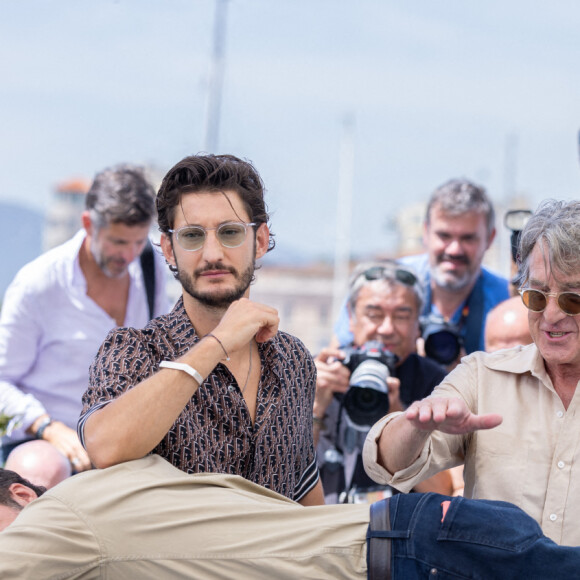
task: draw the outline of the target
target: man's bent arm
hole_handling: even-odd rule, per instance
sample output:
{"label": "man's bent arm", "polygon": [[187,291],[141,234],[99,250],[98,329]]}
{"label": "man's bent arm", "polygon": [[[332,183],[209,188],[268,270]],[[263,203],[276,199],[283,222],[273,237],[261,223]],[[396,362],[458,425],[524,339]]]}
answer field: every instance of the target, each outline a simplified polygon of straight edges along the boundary
{"label": "man's bent arm", "polygon": [[415,402],[401,415],[384,428],[378,439],[378,449],[377,462],[392,474],[411,465],[418,457],[431,433],[436,430],[453,435],[464,435],[482,429],[491,429],[502,423],[502,417],[497,414],[476,415],[470,411],[464,400],[458,397],[447,398],[430,396],[420,401]]}
{"label": "man's bent arm", "polygon": [[[183,371],[171,369],[162,369],[157,372],[89,416],[84,425],[83,442],[94,465],[99,468],[104,468],[126,461],[143,457],[152,451],[168,432],[200,385],[195,379]],[[199,372],[204,380],[225,355],[217,340],[203,340],[198,343],[185,355],[174,362],[187,364]]]}
{"label": "man's bent arm", "polygon": [[[95,466],[103,468],[126,461],[143,457],[153,450],[168,432],[200,385],[197,379],[178,369],[161,369],[104,406],[87,415],[86,422],[80,425],[83,435],[83,442]],[[213,332],[220,340],[204,339],[195,344],[186,354],[173,362],[185,364],[196,370],[204,380],[224,357],[224,349],[231,356],[245,348],[254,337],[259,342],[265,342],[277,333],[279,318],[274,309],[242,298],[231,305]]]}

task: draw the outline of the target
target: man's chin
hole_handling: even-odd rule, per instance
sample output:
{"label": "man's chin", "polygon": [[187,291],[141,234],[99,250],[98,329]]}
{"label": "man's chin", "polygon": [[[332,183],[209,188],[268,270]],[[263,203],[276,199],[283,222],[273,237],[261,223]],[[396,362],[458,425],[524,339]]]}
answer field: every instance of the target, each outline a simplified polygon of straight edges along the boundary
{"label": "man's chin", "polygon": [[462,290],[470,284],[471,280],[471,276],[467,273],[460,275],[448,272],[442,272],[438,270],[436,272],[432,273],[435,284],[440,288],[451,291],[457,291]]}
{"label": "man's chin", "polygon": [[124,267],[111,268],[107,266],[103,266],[101,269],[105,275],[109,278],[116,279],[122,278],[127,273],[128,269],[126,266]]}
{"label": "man's chin", "polygon": [[200,303],[207,307],[221,309],[227,309],[234,301],[238,300],[244,296],[244,292],[240,293],[235,291],[226,292],[202,293],[190,293],[190,295]]}

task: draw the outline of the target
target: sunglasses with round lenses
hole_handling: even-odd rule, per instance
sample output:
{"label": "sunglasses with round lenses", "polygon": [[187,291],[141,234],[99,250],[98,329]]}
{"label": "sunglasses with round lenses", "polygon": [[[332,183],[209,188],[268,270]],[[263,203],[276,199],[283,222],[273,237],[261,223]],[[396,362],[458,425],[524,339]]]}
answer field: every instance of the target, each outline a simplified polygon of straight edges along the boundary
{"label": "sunglasses with round lenses", "polygon": [[526,288],[519,288],[519,293],[525,306],[530,310],[534,312],[543,312],[547,306],[548,297],[554,297],[560,309],[567,315],[574,316],[580,314],[580,294],[573,292],[569,292],[547,293],[539,290]]}
{"label": "sunglasses with round lenses", "polygon": [[368,281],[379,280],[394,274],[396,280],[408,286],[413,286],[418,282],[417,277],[411,272],[402,268],[397,267],[379,266],[375,266],[366,270],[362,273]]}
{"label": "sunglasses with round lenses", "polygon": [[232,222],[228,222],[220,225],[216,228],[205,228],[201,226],[187,225],[175,230],[167,230],[171,233],[174,233],[179,244],[186,251],[199,251],[203,246],[207,237],[207,232],[213,230],[216,232],[216,236],[221,245],[227,248],[235,248],[240,246],[244,243],[247,233],[247,227],[255,226],[255,223]]}

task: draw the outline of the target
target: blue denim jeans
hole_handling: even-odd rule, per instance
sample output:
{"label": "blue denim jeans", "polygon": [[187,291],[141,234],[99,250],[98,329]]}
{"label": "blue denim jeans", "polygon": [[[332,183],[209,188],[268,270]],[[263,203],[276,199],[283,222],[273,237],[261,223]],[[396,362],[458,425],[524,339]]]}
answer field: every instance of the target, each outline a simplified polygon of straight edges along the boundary
{"label": "blue denim jeans", "polygon": [[[393,580],[412,580],[421,578],[444,579],[527,579],[580,578],[580,548],[560,546],[544,536],[539,525],[521,509],[510,503],[484,500],[471,500],[461,497],[451,498],[437,494],[398,494],[390,499],[392,574]],[[450,499],[451,503],[443,522],[441,502]]]}

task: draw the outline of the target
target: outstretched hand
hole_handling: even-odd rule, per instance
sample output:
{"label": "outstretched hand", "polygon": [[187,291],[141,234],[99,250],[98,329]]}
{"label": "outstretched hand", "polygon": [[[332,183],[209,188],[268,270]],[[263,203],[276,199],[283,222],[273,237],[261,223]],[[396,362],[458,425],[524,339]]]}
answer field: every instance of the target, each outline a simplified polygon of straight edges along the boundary
{"label": "outstretched hand", "polygon": [[449,398],[429,397],[420,401],[414,402],[405,413],[406,419],[417,429],[423,431],[431,431],[438,430],[450,434],[464,434],[483,429],[490,429],[500,425],[503,419],[501,415],[492,413],[483,415],[476,415],[470,411],[463,399],[459,398]]}

